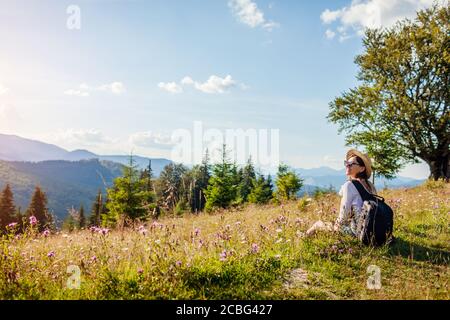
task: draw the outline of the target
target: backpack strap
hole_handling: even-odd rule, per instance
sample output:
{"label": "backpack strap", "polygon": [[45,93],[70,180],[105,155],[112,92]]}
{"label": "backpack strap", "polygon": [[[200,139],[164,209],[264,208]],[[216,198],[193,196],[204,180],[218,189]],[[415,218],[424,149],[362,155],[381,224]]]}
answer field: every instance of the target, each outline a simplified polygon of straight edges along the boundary
{"label": "backpack strap", "polygon": [[354,186],[355,186],[359,193],[363,201],[374,200],[374,195],[368,192],[360,182],[356,180],[351,180]]}

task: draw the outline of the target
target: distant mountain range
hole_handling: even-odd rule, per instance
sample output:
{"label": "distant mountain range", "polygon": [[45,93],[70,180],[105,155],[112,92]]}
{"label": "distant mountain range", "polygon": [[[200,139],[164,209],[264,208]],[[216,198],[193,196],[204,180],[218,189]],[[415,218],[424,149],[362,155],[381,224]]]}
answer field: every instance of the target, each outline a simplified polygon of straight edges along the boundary
{"label": "distant mountain range", "polygon": [[[129,164],[129,155],[98,155],[86,150],[80,150],[68,151],[55,145],[42,142],[35,140],[27,139],[14,135],[10,135],[0,134],[0,160],[13,161],[23,161],[36,162],[50,160],[59,160],[74,161],[94,159],[110,161],[122,164]],[[150,160],[154,176],[159,176],[162,170],[167,164],[171,163],[171,160],[160,158],[150,158],[133,155],[133,159],[136,165],[141,168],[147,168]]]}
{"label": "distant mountain range", "polygon": [[3,188],[5,184],[10,184],[14,194],[14,198],[16,206],[21,208],[22,213],[26,210],[36,185],[40,186],[46,194],[48,199],[48,207],[55,215],[60,223],[66,215],[68,211],[72,206],[78,209],[80,205],[83,205],[86,211],[89,212],[93,201],[99,189],[104,193],[107,187],[112,186],[114,179],[122,174],[122,165],[114,162],[92,159],[88,160],[73,161],[53,160],[37,162],[28,162],[4,161],[0,160],[0,187]]}
{"label": "distant mountain range", "polygon": [[[111,186],[115,178],[122,174],[122,165],[129,163],[129,155],[98,155],[87,150],[68,151],[55,145],[49,144],[12,135],[0,134],[0,188],[9,183],[13,190],[16,204],[24,211],[27,207],[35,185],[40,185],[47,194],[50,208],[60,221],[66,216],[67,210],[73,206],[77,208],[82,204],[88,212],[96,194],[99,189],[105,192],[106,188]],[[346,181],[345,170],[337,170],[327,167],[309,169],[295,168],[296,173],[304,180],[304,185],[299,194],[310,193],[319,188],[326,188],[333,187],[337,192],[342,184]],[[402,177],[398,177],[392,180],[376,179],[376,189],[406,187],[410,187],[420,184],[424,181]],[[159,175],[164,167],[172,161],[162,158],[149,158],[133,155],[134,162],[142,169],[147,167],[150,159],[155,178]]]}

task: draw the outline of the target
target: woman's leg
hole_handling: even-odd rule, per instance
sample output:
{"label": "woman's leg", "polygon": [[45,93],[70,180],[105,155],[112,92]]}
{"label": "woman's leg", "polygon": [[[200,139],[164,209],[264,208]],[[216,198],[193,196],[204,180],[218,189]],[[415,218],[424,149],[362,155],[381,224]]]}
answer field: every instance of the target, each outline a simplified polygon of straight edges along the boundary
{"label": "woman's leg", "polygon": [[328,222],[324,222],[320,220],[318,221],[316,221],[306,232],[306,236],[310,236],[315,234],[318,231],[331,231],[333,230],[333,226],[332,223]]}

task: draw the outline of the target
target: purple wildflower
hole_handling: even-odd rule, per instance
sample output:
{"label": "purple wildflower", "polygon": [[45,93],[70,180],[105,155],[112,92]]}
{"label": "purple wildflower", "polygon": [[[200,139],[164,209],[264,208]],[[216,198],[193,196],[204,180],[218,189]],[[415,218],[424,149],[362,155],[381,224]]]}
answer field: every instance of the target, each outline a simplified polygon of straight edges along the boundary
{"label": "purple wildflower", "polygon": [[55,257],[55,252],[54,251],[50,251],[47,255],[47,257],[51,258],[54,257]]}
{"label": "purple wildflower", "polygon": [[228,251],[224,250],[223,251],[220,255],[220,261],[225,261],[227,258],[227,252]]}
{"label": "purple wildflower", "polygon": [[177,262],[175,263],[177,267],[181,267],[182,266],[182,262],[178,260],[179,261],[175,261]]}
{"label": "purple wildflower", "polygon": [[145,236],[147,233],[147,229],[142,225],[138,228],[138,232],[143,235]]}
{"label": "purple wildflower", "polygon": [[48,237],[50,235],[50,231],[48,229],[44,231],[42,232],[44,233],[42,233],[44,237]]}
{"label": "purple wildflower", "polygon": [[9,228],[13,228],[18,224],[15,222],[13,222],[9,224],[6,226]]}
{"label": "purple wildflower", "polygon": [[254,243],[253,243],[251,247],[251,252],[253,253],[257,253],[259,251],[259,247],[258,244]]}
{"label": "purple wildflower", "polygon": [[195,228],[194,233],[195,236],[198,236],[200,232],[200,229],[199,228]]}
{"label": "purple wildflower", "polygon": [[38,221],[34,215],[32,216],[30,216],[29,221],[31,225],[36,225]]}

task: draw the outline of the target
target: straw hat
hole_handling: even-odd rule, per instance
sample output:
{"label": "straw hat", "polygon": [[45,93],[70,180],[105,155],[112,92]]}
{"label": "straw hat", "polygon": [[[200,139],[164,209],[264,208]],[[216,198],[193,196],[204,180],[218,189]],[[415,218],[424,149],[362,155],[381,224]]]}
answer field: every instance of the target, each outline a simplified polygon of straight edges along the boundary
{"label": "straw hat", "polygon": [[357,156],[361,158],[364,163],[366,170],[367,178],[371,178],[370,177],[372,173],[372,165],[371,160],[367,154],[364,154],[355,149],[351,149],[347,152],[346,156],[346,160],[347,160],[353,156]]}

